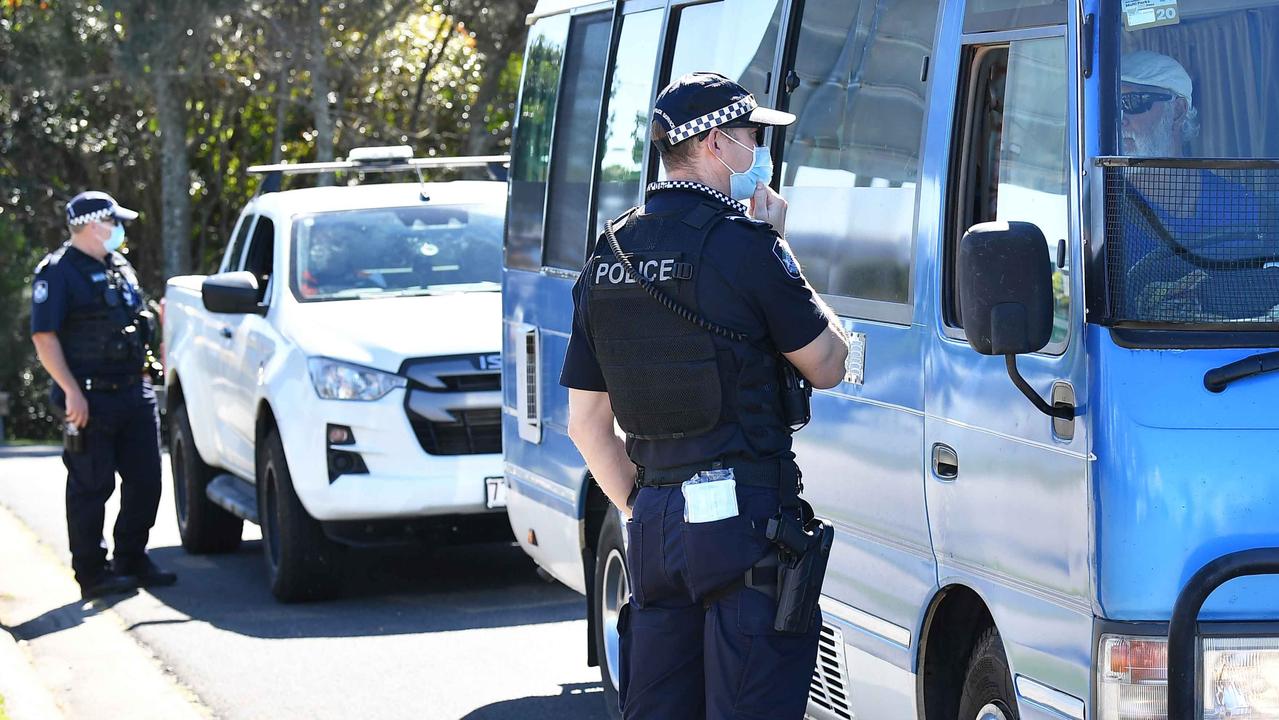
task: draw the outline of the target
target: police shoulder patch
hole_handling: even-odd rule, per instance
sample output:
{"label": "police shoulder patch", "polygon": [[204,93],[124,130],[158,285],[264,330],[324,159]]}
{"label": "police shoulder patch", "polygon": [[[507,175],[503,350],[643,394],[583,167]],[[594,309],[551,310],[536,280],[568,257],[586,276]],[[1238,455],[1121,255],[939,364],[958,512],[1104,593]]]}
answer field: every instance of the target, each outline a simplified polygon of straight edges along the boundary
{"label": "police shoulder patch", "polygon": [[44,280],[38,280],[33,284],[32,295],[32,299],[33,303],[39,304],[44,302],[48,299],[49,291],[47,282]]}
{"label": "police shoulder patch", "polygon": [[787,242],[781,238],[777,238],[774,243],[772,251],[788,275],[793,279],[800,279],[802,275],[801,269],[797,259],[796,259]]}

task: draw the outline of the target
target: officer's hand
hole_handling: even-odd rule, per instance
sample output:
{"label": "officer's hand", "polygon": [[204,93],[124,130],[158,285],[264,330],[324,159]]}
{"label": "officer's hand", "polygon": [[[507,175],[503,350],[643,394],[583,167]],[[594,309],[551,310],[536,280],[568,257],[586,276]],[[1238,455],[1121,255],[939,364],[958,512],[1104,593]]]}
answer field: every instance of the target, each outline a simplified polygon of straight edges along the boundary
{"label": "officer's hand", "polygon": [[750,215],[756,219],[769,223],[780,234],[785,235],[785,221],[788,204],[785,199],[770,187],[761,182],[756,185],[756,190],[750,201]]}
{"label": "officer's hand", "polygon": [[75,387],[73,391],[66,394],[66,418],[82,429],[89,423],[89,408],[87,400],[82,391]]}

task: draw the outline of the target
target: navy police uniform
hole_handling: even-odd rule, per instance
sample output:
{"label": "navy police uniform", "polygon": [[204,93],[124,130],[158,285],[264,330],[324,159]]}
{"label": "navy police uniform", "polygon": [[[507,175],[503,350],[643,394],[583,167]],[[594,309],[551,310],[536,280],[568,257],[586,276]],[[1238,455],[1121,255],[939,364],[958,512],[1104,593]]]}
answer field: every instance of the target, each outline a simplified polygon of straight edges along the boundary
{"label": "navy police uniform", "polygon": [[[89,423],[83,430],[83,451],[62,453],[68,476],[66,491],[66,513],[73,569],[82,587],[88,590],[109,574],[103,533],[106,501],[114,491],[117,471],[121,479],[120,509],[114,529],[115,570],[121,575],[142,576],[155,569],[145,555],[149,532],[155,520],[162,488],[156,398],[149,378],[144,377],[149,329],[141,290],[132,266],[119,253],[109,252],[103,262],[66,243],[43,259],[36,269],[32,291],[31,333],[55,332],[71,372],[83,391],[89,407]],[[74,225],[113,215],[117,221],[137,217],[102,193],[83,193],[68,204],[68,221]],[[50,397],[54,407],[65,409],[66,393],[54,382]]]}
{"label": "navy police uniform", "polygon": [[[618,622],[622,645],[619,700],[627,720],[725,718],[798,719],[803,715],[817,651],[818,621],[804,635],[775,632],[776,599],[765,588],[742,584],[742,578],[774,552],[764,527],[779,511],[785,489],[799,484],[790,437],[778,399],[780,353],[798,350],[816,339],[829,325],[785,241],[771,225],[749,218],[745,206],[698,182],[670,181],[649,185],[645,204],[613,222],[614,233],[633,268],[667,296],[712,324],[735,331],[736,337],[719,335],[674,312],[642,289],[602,236],[573,288],[575,314],[560,384],[567,387],[608,393],[631,459],[640,469],[628,533],[627,561],[632,595]],[[686,76],[659,96],[657,115],[668,129],[692,134],[688,122],[706,122],[696,103],[747,109],[714,124],[749,118],[753,100],[737,84],[713,74],[726,93],[716,93]],[[706,523],[685,522],[682,484],[699,470],[732,467],[736,480],[737,516]],[[700,94],[691,100],[692,110],[667,100],[679,83]]]}

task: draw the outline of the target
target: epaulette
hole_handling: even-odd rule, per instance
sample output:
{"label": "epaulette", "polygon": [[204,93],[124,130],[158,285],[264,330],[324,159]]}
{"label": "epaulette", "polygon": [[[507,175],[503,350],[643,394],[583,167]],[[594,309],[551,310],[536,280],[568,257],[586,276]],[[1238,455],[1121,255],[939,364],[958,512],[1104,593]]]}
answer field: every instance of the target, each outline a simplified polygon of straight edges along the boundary
{"label": "epaulette", "polygon": [[630,208],[615,218],[609,221],[609,224],[615,233],[619,231],[639,209],[639,206],[635,206]]}
{"label": "epaulette", "polygon": [[64,244],[46,255],[37,265],[34,271],[35,274],[39,274],[49,267],[54,266],[61,260],[69,244]]}
{"label": "epaulette", "polygon": [[744,215],[736,214],[732,214],[724,218],[741,226],[747,227],[756,232],[768,234],[770,237],[780,235],[770,223]]}

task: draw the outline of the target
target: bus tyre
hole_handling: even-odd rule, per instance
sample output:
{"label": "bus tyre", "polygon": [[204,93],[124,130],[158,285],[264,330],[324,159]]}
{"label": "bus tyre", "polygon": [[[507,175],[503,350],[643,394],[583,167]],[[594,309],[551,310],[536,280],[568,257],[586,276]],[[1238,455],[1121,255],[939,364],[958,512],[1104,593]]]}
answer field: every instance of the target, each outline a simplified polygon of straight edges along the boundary
{"label": "bus tyre", "polygon": [[618,672],[620,657],[620,645],[618,633],[618,616],[621,608],[629,599],[629,579],[626,568],[620,513],[610,506],[607,510],[596,549],[595,580],[591,612],[595,613],[595,646],[600,668],[604,699],[609,718],[620,720],[621,716],[618,700]]}
{"label": "bus tyre", "polygon": [[271,429],[260,446],[258,465],[258,508],[262,534],[262,542],[271,591],[277,600],[286,603],[327,599],[335,594],[338,586],[337,549],[324,533],[319,522],[309,515],[295,493],[278,430]]}
{"label": "bus tyre", "polygon": [[216,470],[202,461],[196,448],[185,404],[178,404],[172,412],[169,446],[176,514],[183,549],[192,554],[227,553],[237,549],[241,543],[243,520],[213,503],[206,495],[206,488],[216,474]]}
{"label": "bus tyre", "polygon": [[962,720],[1018,720],[1019,716],[1010,672],[1000,636],[996,628],[990,627],[981,635],[970,657],[963,686],[958,716]]}

